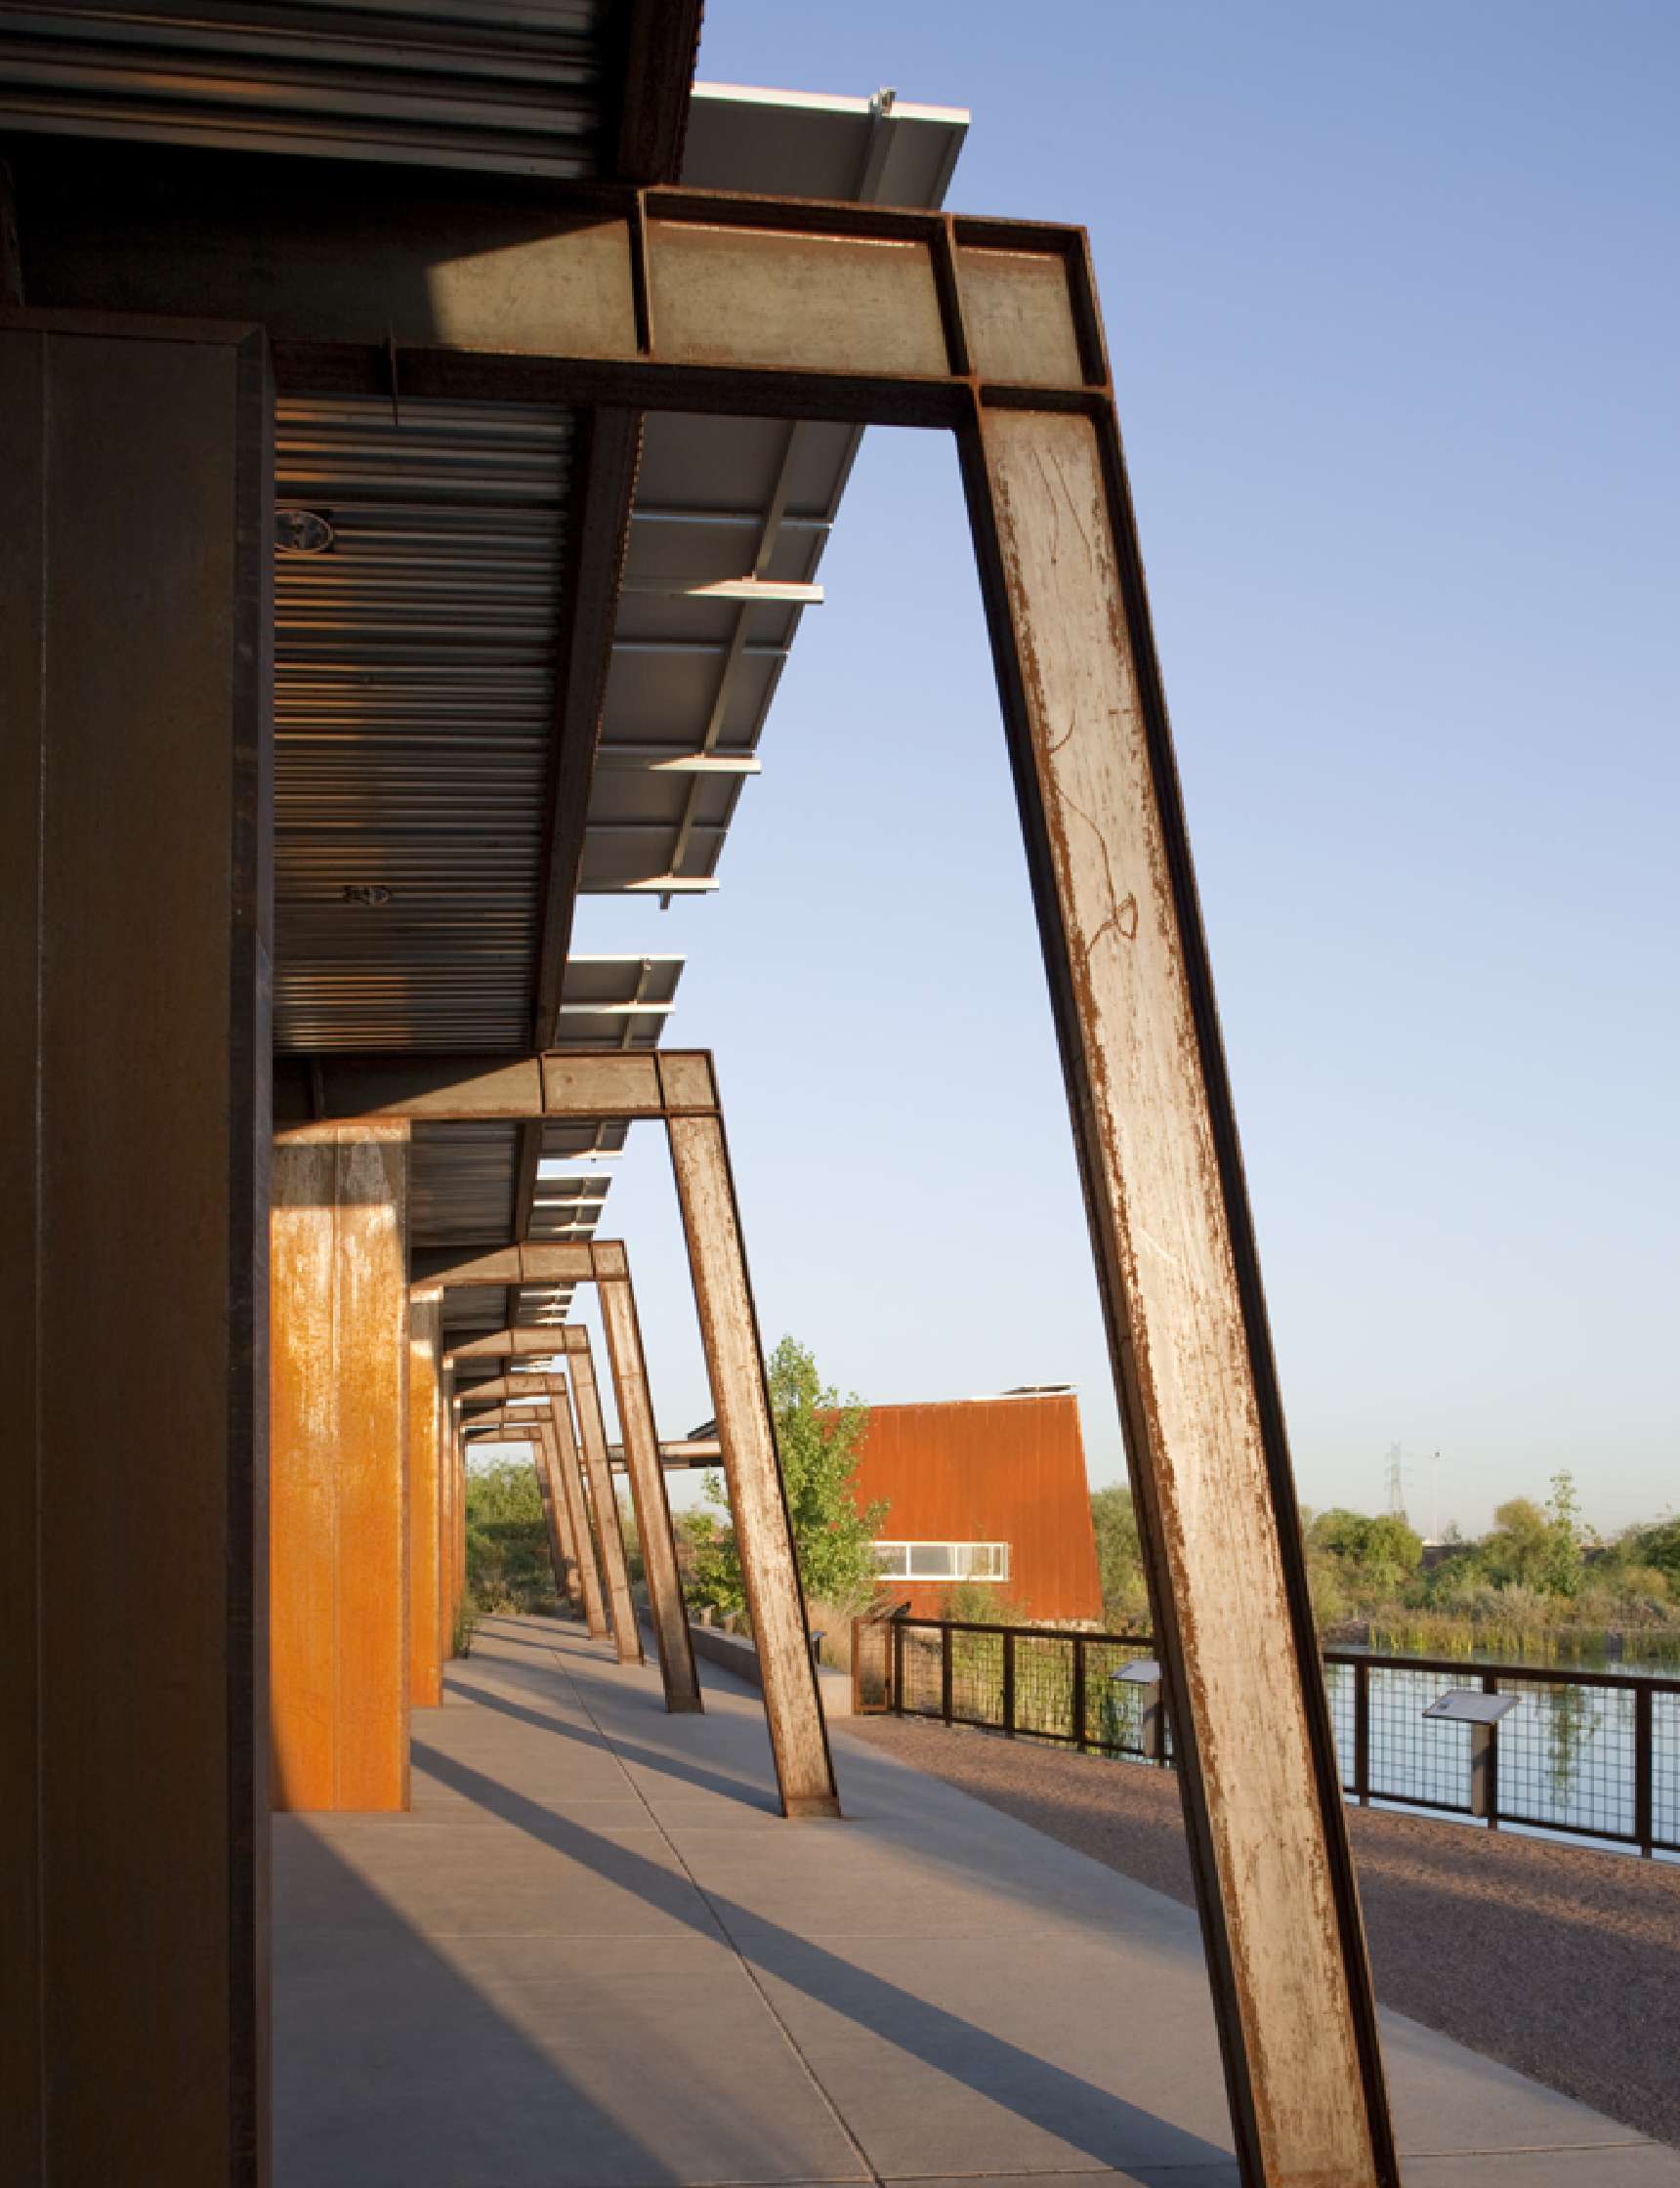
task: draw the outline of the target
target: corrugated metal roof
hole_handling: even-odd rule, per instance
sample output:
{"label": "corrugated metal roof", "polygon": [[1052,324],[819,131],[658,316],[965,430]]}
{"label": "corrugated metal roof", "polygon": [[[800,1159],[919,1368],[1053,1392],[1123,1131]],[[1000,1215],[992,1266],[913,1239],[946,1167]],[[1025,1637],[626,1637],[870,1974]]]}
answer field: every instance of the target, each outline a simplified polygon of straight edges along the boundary
{"label": "corrugated metal roof", "polygon": [[[789,595],[813,587],[861,431],[838,424],[662,414],[648,418],[579,885],[585,893],[652,892],[664,900],[713,887],[727,832],[750,774],[781,671],[808,602]],[[696,187],[928,207],[941,204],[968,124],[961,110],[911,105],[883,91],[872,99],[837,99],[697,84],[691,105],[683,180]],[[715,591],[719,581],[735,583],[734,598]]]}
{"label": "corrugated metal roof", "polygon": [[193,0],[193,4],[101,5],[95,0],[40,0],[0,8],[0,127],[238,149],[580,178],[600,174],[606,74],[599,0],[362,0],[342,7],[315,0]]}
{"label": "corrugated metal roof", "polygon": [[527,1038],[555,697],[563,524],[572,442],[571,412],[531,406],[392,403],[381,400],[281,398],[276,412],[277,502],[326,517],[334,536],[328,552],[276,557],[276,916],[275,1048],[282,1050],[516,1047]]}

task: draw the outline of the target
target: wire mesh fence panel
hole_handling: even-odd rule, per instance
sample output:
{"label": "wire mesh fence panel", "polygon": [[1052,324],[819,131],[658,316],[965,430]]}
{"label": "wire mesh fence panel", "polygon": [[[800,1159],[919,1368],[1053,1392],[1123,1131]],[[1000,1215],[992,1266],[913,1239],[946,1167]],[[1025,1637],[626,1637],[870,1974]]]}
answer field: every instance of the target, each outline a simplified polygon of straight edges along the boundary
{"label": "wire mesh fence panel", "polygon": [[905,1623],[901,1629],[900,1639],[902,1683],[898,1707],[905,1713],[943,1715],[943,1655],[941,1631]]}
{"label": "wire mesh fence panel", "polygon": [[1070,1741],[1074,1738],[1073,1700],[1073,1649],[1071,1637],[1057,1633],[1037,1634],[1018,1633],[1015,1645],[1015,1723],[1019,1732]]}
{"label": "wire mesh fence panel", "polygon": [[1004,1728],[1003,1662],[1005,1645],[1001,1631],[953,1630],[951,1634],[952,1677],[951,1712],[955,1721],[991,1729]]}
{"label": "wire mesh fence panel", "polygon": [[1523,1682],[1501,1675],[1499,1692],[1517,1698],[1516,1705],[1500,1720],[1497,1732],[1497,1806],[1499,1819],[1612,1837],[1636,1835],[1636,1740],[1634,1692],[1630,1689],[1594,1687],[1584,1682]]}
{"label": "wire mesh fence panel", "polygon": [[854,1680],[853,1708],[859,1714],[883,1712],[892,1709],[893,1624],[885,1620],[855,1620],[852,1630]]}
{"label": "wire mesh fence panel", "polygon": [[1323,1669],[1341,1781],[1344,1790],[1354,1790],[1356,1786],[1356,1759],[1358,1735],[1356,1714],[1358,1682],[1354,1666],[1343,1662],[1325,1662]]}
{"label": "wire mesh fence panel", "polygon": [[[1489,1794],[1499,1822],[1616,1840],[1680,1854],[1680,1684],[1601,1674],[1550,1674],[1529,1667],[1387,1659],[1359,1652],[1326,1656],[1323,1671],[1343,1790],[1358,1797],[1471,1816]],[[1156,1677],[1126,1678],[1127,1667],[1154,1657],[1150,1637],[903,1620],[894,1628],[903,1684],[888,1707],[1073,1745],[1120,1761],[1172,1762],[1172,1729]],[[1513,1704],[1496,1729],[1493,1770],[1473,1788],[1476,1727],[1461,1717],[1429,1717],[1429,1707],[1456,1689],[1481,1694],[1492,1686]]]}
{"label": "wire mesh fence panel", "polygon": [[1369,1791],[1374,1798],[1470,1813],[1470,1727],[1465,1723],[1424,1718],[1427,1707],[1447,1693],[1471,1683],[1466,1672],[1421,1669],[1398,1669],[1374,1662],[1369,1669]]}
{"label": "wire mesh fence panel", "polygon": [[1657,1691],[1651,1696],[1652,1743],[1651,1775],[1652,1835],[1656,1846],[1680,1853],[1680,1692]]}

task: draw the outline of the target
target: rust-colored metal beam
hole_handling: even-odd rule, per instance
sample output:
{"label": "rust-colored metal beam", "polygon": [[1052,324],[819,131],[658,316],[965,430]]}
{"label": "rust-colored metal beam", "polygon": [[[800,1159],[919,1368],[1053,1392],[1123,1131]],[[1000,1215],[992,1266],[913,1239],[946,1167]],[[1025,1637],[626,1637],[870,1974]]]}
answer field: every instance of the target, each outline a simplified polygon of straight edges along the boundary
{"label": "rust-colored metal beam", "polygon": [[[1094,416],[991,402],[982,390],[960,449],[1145,1550],[1238,2144],[1246,2182],[1371,2188],[1398,2178],[1371,1984],[1241,1158],[1117,430],[1110,408]],[[1074,338],[1064,304],[1050,292],[1019,296],[1015,318],[968,320],[981,370],[990,348],[1046,355]]]}
{"label": "rust-colored metal beam", "polygon": [[605,1423],[587,1332],[579,1325],[576,1332],[584,1343],[568,1349],[571,1393],[601,1549],[604,1578],[619,1662],[640,1664],[644,1662],[639,1620],[631,1594],[619,1505],[609,1457]]}
{"label": "rust-colored metal beam", "polygon": [[[561,1355],[565,1349],[559,1341],[561,1325],[553,1328],[519,1326],[453,1341],[446,1357],[453,1365],[470,1360],[546,1358]],[[462,1396],[472,1396],[471,1386],[463,1386]]]}
{"label": "rust-colored metal beam", "polygon": [[[580,412],[574,433],[565,565],[568,572],[560,637],[555,725],[544,828],[543,899],[531,1021],[533,1046],[547,1047],[559,1038],[561,1001],[582,862],[584,839],[641,445],[642,420],[640,412],[595,406]],[[515,1234],[524,1238],[530,1214],[521,1176],[522,1214]],[[521,1156],[535,1164],[527,1132]]]}
{"label": "rust-colored metal beam", "polygon": [[627,1255],[621,1242],[605,1241],[595,1246],[596,1275],[629,1480],[667,1708],[674,1712],[698,1712],[702,1705],[676,1552],[672,1521]]}
{"label": "rust-colored metal beam", "polygon": [[[483,1288],[552,1282],[596,1283],[601,1299],[616,1404],[626,1439],[624,1451],[667,1708],[673,1712],[697,1712],[703,1707],[678,1565],[662,1453],[658,1445],[626,1248],[621,1241],[522,1242],[462,1257],[440,1254],[428,1257],[433,1273],[419,1283]],[[589,1343],[579,1325],[559,1325],[554,1331],[556,1352]],[[516,1377],[504,1376],[477,1387],[477,1395],[507,1395]]]}
{"label": "rust-colored metal beam", "polygon": [[[283,382],[302,389],[388,393],[393,368],[415,399],[524,400],[946,426],[957,432],[1182,1767],[1180,1777],[1242,2174],[1252,2188],[1312,2180],[1375,2188],[1398,2177],[1375,2018],[1255,1248],[1113,402],[1083,238],[1075,231],[670,191],[560,196],[396,177],[344,198],[333,178],[218,166],[222,187],[191,189],[191,155],[29,145],[18,169],[26,290],[41,305],[219,315],[267,323]],[[703,1059],[615,1057],[624,1099],[602,1099],[601,1059],[584,1066],[597,1115],[664,1116],[670,1130],[738,1522],[769,1531],[760,1573],[782,1580],[775,1516],[761,1501],[775,1461],[721,1124],[714,1105],[672,1103],[673,1085],[703,1091]],[[550,1058],[318,1062],[328,1115],[577,1115],[574,1063]],[[793,1637],[780,1585],[765,1675],[782,1788],[815,1763],[805,1716],[789,1741],[771,1696]],[[296,1096],[282,1075],[275,1114]]]}
{"label": "rust-colored metal beam", "polygon": [[608,1612],[567,1395],[563,1388],[553,1395],[546,1420],[539,1421],[539,1431],[550,1469],[561,1483],[575,1549],[586,1626],[592,1639],[609,1639]]}
{"label": "rust-colored metal beam", "polygon": [[622,0],[617,12],[619,99],[617,128],[603,160],[604,170],[626,182],[648,184],[673,182],[679,173],[700,33],[701,0]]}

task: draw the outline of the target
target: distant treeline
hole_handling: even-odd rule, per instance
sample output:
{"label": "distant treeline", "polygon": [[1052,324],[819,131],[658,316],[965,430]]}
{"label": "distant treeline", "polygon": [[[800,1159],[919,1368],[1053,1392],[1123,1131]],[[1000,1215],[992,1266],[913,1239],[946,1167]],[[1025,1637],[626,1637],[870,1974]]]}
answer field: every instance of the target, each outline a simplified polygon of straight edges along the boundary
{"label": "distant treeline", "polygon": [[[1337,1508],[1303,1514],[1309,1576],[1321,1633],[1329,1638],[1355,1620],[1373,1648],[1398,1653],[1587,1654],[1648,1651],[1666,1658],[1680,1643],[1680,1518],[1653,1520],[1603,1537],[1583,1522],[1572,1474],[1558,1472],[1544,1500],[1515,1497],[1497,1507],[1492,1528],[1476,1539],[1453,1537],[1429,1551],[1405,1518]],[[1092,1495],[1107,1623],[1120,1627],[1149,1615],[1130,1491],[1112,1487]]]}

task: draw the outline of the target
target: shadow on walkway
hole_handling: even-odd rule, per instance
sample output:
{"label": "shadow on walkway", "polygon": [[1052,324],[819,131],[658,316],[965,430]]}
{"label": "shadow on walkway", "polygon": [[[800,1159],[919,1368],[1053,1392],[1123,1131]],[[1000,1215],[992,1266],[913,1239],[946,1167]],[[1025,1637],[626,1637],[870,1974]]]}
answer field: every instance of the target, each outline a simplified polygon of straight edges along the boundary
{"label": "shadow on walkway", "polygon": [[[432,1776],[553,1849],[609,1874],[709,1937],[714,1917],[742,1958],[992,2102],[999,2102],[1048,2134],[1112,2167],[1231,2167],[1231,2153],[1115,2094],[1082,2080],[868,1971],[717,1892],[701,1887],[441,1752],[416,1742],[414,1754]],[[738,1933],[751,1932],[750,1949]]]}

